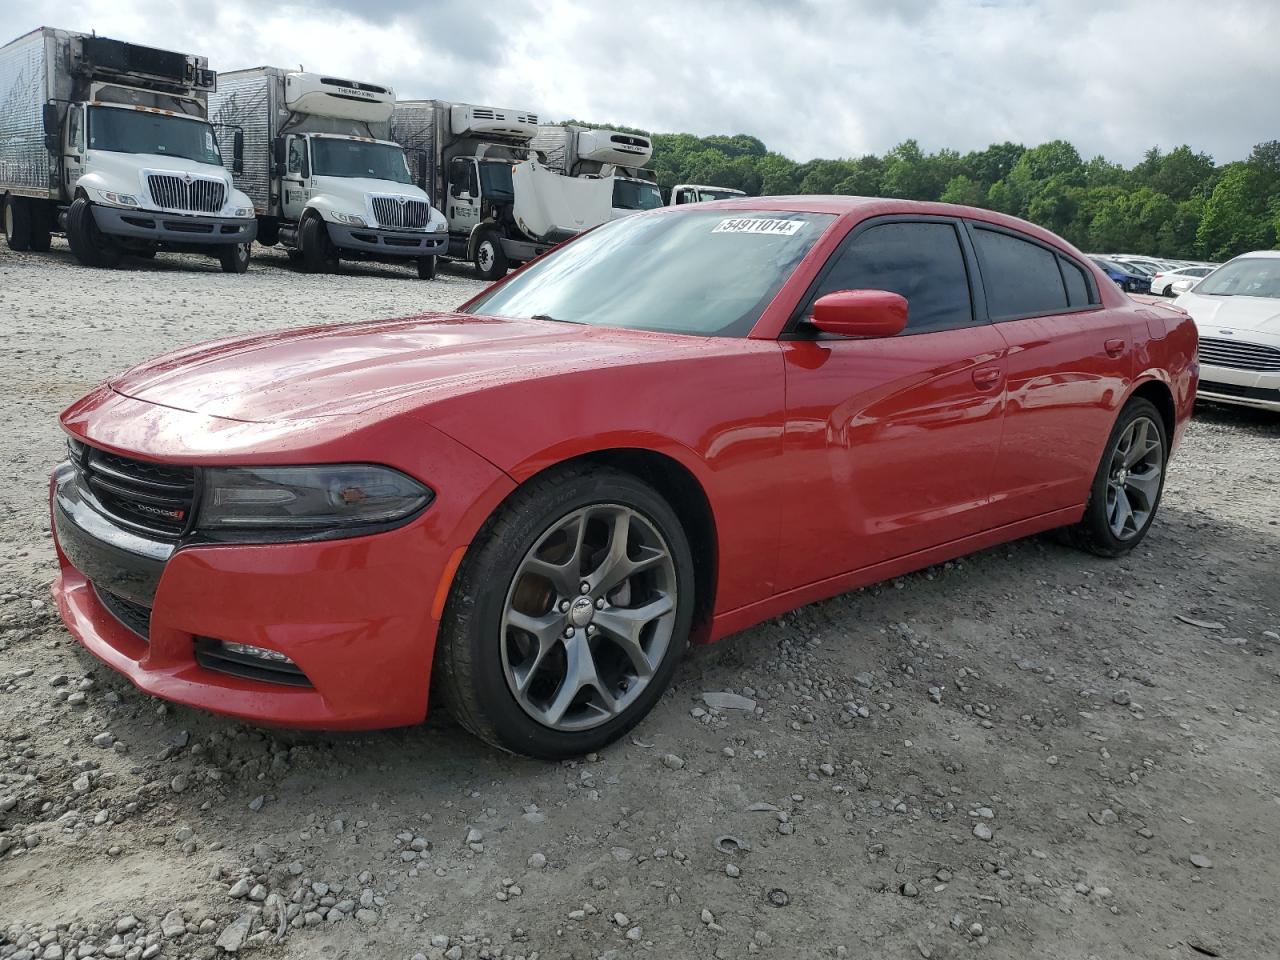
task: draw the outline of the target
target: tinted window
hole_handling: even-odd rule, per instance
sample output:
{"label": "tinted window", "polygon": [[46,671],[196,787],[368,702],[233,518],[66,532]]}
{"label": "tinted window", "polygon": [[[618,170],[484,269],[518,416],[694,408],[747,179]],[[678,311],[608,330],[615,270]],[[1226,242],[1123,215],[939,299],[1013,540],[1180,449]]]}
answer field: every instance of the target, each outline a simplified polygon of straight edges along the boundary
{"label": "tinted window", "polygon": [[1062,276],[1058,268],[1056,255],[1042,246],[1005,234],[976,227],[974,237],[990,313],[992,319],[1006,319],[1065,310],[1068,305]]}
{"label": "tinted window", "polygon": [[1069,306],[1074,307],[1082,307],[1091,304],[1090,289],[1083,270],[1073,262],[1065,258],[1059,258],[1063,277],[1066,287]]}
{"label": "tinted window", "polygon": [[859,234],[836,254],[833,266],[820,285],[817,295],[847,289],[880,289],[897,293],[908,300],[908,330],[913,332],[962,326],[973,322],[970,292],[964,258],[955,227],[948,223],[907,222],[875,225]]}

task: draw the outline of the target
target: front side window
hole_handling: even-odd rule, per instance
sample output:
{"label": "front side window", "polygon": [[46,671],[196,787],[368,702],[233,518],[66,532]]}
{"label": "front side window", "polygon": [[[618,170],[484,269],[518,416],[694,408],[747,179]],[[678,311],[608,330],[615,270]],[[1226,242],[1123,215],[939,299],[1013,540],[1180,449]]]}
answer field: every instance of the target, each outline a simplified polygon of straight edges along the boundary
{"label": "front side window", "polygon": [[614,184],[612,206],[619,209],[634,210],[643,210],[654,209],[663,206],[660,191],[656,184],[631,180],[615,179]]}
{"label": "front side window", "polygon": [[729,218],[723,211],[674,211],[664,214],[635,215],[610,222],[551,252],[472,304],[467,312],[517,318],[540,318],[576,323],[705,336],[746,337],[776,293],[834,219],[833,215],[782,211],[742,211]]}
{"label": "front side window", "polygon": [[944,222],[900,222],[874,225],[858,234],[834,255],[830,271],[823,277],[815,297],[840,290],[875,289],[897,293],[908,301],[908,333],[955,328],[973,323],[972,300],[964,257],[955,226]]}
{"label": "front side window", "polygon": [[1047,248],[1002,232],[975,227],[973,235],[990,315],[993,320],[1005,320],[1064,311],[1069,307],[1066,290],[1056,254]]}
{"label": "front side window", "polygon": [[289,141],[287,163],[287,173],[297,176],[307,177],[306,168],[306,144],[303,137],[292,137]]}
{"label": "front side window", "polygon": [[83,147],[83,135],[81,107],[74,105],[69,108],[68,121],[68,142],[70,147],[77,152]]}
{"label": "front side window", "polygon": [[410,184],[412,180],[403,149],[399,146],[359,140],[328,137],[312,137],[312,167],[314,175],[344,178],[364,178]]}
{"label": "front side window", "polygon": [[97,106],[89,108],[88,133],[88,148],[102,151],[179,157],[201,163],[221,165],[221,157],[213,128],[204,121],[129,108]]}
{"label": "front side window", "polygon": [[1220,296],[1242,296],[1280,299],[1280,257],[1248,257],[1231,261],[1216,270],[1197,285],[1194,290],[1197,295]]}

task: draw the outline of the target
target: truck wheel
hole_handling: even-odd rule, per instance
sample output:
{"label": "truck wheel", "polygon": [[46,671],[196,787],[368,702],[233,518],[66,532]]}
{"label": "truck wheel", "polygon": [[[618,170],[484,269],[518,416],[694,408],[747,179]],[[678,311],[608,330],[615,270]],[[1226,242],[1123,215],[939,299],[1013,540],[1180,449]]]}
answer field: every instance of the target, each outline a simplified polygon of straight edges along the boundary
{"label": "truck wheel", "polygon": [[30,213],[30,246],[33,251],[40,252],[48,252],[51,246],[52,232],[53,227],[51,206],[45,202],[31,201],[29,205]]}
{"label": "truck wheel", "polygon": [[10,196],[4,201],[4,229],[6,242],[10,250],[17,252],[25,252],[31,248],[31,226],[30,209],[26,198]]}
{"label": "truck wheel", "polygon": [[437,273],[437,257],[433,255],[417,259],[417,266],[418,278],[424,280],[435,280]]}
{"label": "truck wheel", "polygon": [[476,246],[474,260],[475,268],[480,277],[486,280],[496,280],[505,276],[508,270],[508,261],[501,245],[500,238],[494,233],[490,232],[481,237]]}
{"label": "truck wheel", "polygon": [[309,273],[325,273],[337,268],[338,258],[333,248],[323,221],[319,216],[311,215],[304,220],[299,231],[299,237],[303,266]]}
{"label": "truck wheel", "polygon": [[67,236],[72,253],[83,266],[110,268],[118,264],[122,255],[121,249],[101,234],[94,220],[90,202],[85,197],[79,197],[72,203],[67,216]]}
{"label": "truck wheel", "polygon": [[256,240],[264,246],[275,246],[279,241],[279,221],[272,217],[259,217]]}
{"label": "truck wheel", "polygon": [[218,255],[222,271],[228,273],[242,274],[247,271],[250,259],[250,243],[231,245],[222,249]]}

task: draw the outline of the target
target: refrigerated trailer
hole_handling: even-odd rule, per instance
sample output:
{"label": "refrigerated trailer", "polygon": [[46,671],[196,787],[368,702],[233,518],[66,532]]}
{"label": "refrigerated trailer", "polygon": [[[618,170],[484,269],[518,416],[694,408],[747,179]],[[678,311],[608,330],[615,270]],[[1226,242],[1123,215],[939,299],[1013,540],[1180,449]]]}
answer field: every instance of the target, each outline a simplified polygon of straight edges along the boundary
{"label": "refrigerated trailer", "polygon": [[540,126],[530,145],[545,158],[548,167],[567,176],[590,179],[610,180],[612,196],[612,215],[615,219],[642,210],[653,209],[663,206],[662,197],[654,172],[644,167],[652,157],[652,144],[648,137],[637,134],[565,124]]}
{"label": "refrigerated trailer", "polygon": [[482,278],[493,279],[579,233],[612,219],[612,184],[601,180],[567,177],[549,168],[530,143],[538,131],[539,119],[533,112],[432,100],[397,102],[390,136],[405,147],[420,183],[429,190],[448,221],[448,257],[473,263]]}
{"label": "refrigerated trailer", "polygon": [[[250,200],[233,186],[215,128],[207,121],[207,95],[217,84],[205,58],[65,30],[41,27],[0,47],[0,194],[3,198],[5,238],[11,250],[48,251],[53,233],[64,231],[77,261],[89,266],[114,267],[125,253],[151,257],[159,250],[207,253],[218,258],[224,271],[242,273],[247,267],[256,225]],[[239,164],[239,131],[230,130],[233,149],[228,166]]]}
{"label": "refrigerated trailer", "polygon": [[235,183],[251,198],[258,225],[258,241],[266,245],[282,244],[291,257],[313,271],[333,270],[341,259],[416,262],[420,278],[434,278],[437,255],[445,252],[448,240],[445,218],[433,208],[426,192],[413,182],[404,149],[389,137],[395,93],[387,86],[308,72],[295,72],[273,67],[260,67],[221,73],[217,91],[209,97],[213,120],[243,130],[244,158]]}

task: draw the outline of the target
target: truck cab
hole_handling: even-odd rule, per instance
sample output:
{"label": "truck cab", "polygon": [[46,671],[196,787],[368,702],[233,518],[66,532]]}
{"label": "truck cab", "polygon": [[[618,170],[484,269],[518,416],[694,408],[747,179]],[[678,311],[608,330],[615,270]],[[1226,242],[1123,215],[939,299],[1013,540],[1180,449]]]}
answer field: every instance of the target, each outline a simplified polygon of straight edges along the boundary
{"label": "truck cab", "polygon": [[614,173],[613,179],[613,197],[612,204],[613,218],[617,219],[640,211],[661,208],[663,205],[661,192],[657,184],[651,180]]}
{"label": "truck cab", "polygon": [[738,198],[746,196],[745,192],[734,188],[715,186],[684,184],[677,184],[671,189],[669,206]]}

